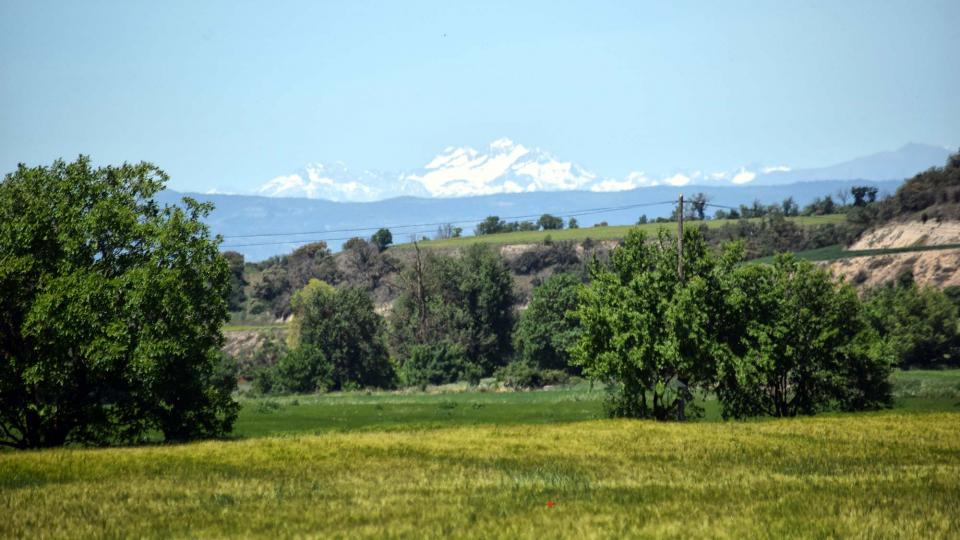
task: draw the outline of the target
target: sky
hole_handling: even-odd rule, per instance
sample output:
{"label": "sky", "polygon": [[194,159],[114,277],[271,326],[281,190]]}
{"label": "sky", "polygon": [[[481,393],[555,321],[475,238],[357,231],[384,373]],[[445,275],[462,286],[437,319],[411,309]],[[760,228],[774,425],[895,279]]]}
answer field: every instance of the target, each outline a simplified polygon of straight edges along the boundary
{"label": "sky", "polygon": [[183,191],[247,191],[311,162],[339,160],[356,167],[396,171],[421,167],[447,146],[483,146],[501,136],[540,148],[605,175],[619,177],[636,170],[663,172],[685,168],[728,170],[751,162],[816,167],[914,142],[960,147],[960,1],[902,1],[638,2],[414,2],[323,2],[0,1],[0,172],[88,153],[99,164],[147,160],[171,174],[170,187]]}

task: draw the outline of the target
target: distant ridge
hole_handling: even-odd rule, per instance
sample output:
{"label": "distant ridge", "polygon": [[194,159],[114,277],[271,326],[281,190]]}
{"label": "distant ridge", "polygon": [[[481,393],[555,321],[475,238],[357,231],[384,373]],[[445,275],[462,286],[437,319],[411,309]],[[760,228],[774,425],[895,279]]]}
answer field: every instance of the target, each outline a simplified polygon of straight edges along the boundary
{"label": "distant ridge", "polygon": [[818,168],[793,169],[783,164],[745,166],[729,171],[684,170],[658,175],[636,170],[621,178],[605,176],[571,161],[565,161],[542,149],[524,145],[502,137],[480,150],[467,146],[446,148],[421,168],[403,172],[388,172],[352,168],[342,162],[309,164],[299,171],[273,178],[257,189],[254,194],[273,197],[297,197],[344,202],[370,202],[405,196],[444,198],[530,192],[565,191],[616,192],[644,187],[701,185],[708,186],[753,185],[779,185],[799,182],[833,180],[899,180],[945,162],[949,154],[946,148],[922,144],[910,143],[896,150],[881,152]]}
{"label": "distant ridge", "polygon": [[[581,209],[617,207],[633,204],[675,200],[679,193],[703,192],[716,204],[735,206],[750,203],[755,199],[767,205],[791,196],[802,206],[815,199],[860,184],[876,186],[882,193],[893,193],[903,180],[876,181],[868,180],[830,180],[772,186],[756,185],[718,185],[656,186],[616,192],[562,191],[514,193],[452,198],[401,197],[372,202],[337,202],[313,199],[214,194],[189,194],[196,199],[213,202],[215,209],[207,220],[213,232],[225,236],[224,249],[233,249],[244,254],[249,261],[256,261],[291,251],[299,244],[323,239],[336,251],[349,236],[369,236],[372,231],[357,229],[394,225],[445,222],[496,215],[503,217],[547,213],[561,215]],[[651,218],[669,215],[673,207],[669,204],[627,210],[603,212],[577,217],[582,227],[603,221],[616,224],[634,224],[642,213]],[[259,238],[230,238],[239,235],[333,230],[344,232]],[[394,229],[395,242],[406,242],[413,231],[419,236],[432,236],[435,229],[415,229]],[[168,190],[161,193],[159,199],[169,203],[177,203],[184,194]],[[473,234],[473,224],[463,224],[464,234]]]}

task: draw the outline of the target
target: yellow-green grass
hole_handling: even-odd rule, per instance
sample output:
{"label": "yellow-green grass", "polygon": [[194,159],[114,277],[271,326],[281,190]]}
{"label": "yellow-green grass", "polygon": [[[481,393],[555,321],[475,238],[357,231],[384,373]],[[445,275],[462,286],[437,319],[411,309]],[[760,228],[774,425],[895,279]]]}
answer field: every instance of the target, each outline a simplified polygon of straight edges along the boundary
{"label": "yellow-green grass", "polygon": [[916,413],[888,412],[743,423],[659,424],[651,421],[601,420],[546,425],[474,426],[421,430],[338,433],[158,447],[56,450],[0,454],[0,537],[345,537],[605,538],[650,537],[699,538],[861,537],[956,538],[960,535],[960,413]]}
{"label": "yellow-green grass", "polygon": [[282,323],[249,323],[227,324],[223,325],[223,331],[226,332],[249,331],[281,330],[286,328],[288,324],[280,322]]}
{"label": "yellow-green grass", "polygon": [[[478,243],[495,245],[525,244],[542,242],[548,236],[554,241],[567,240],[581,241],[587,238],[594,240],[615,240],[622,239],[630,229],[638,228],[654,235],[661,228],[670,231],[676,231],[677,223],[648,223],[643,225],[621,225],[545,231],[525,231],[437,240],[420,243],[420,247],[439,248],[456,248]],[[842,223],[847,217],[842,214],[830,214],[832,215],[791,217],[787,220],[806,226]],[[712,228],[720,227],[724,225],[737,223],[739,220],[708,220],[688,222],[684,225],[691,227],[697,227],[704,224]],[[413,244],[398,244],[391,249],[408,249]],[[758,221],[758,217],[749,221]]]}

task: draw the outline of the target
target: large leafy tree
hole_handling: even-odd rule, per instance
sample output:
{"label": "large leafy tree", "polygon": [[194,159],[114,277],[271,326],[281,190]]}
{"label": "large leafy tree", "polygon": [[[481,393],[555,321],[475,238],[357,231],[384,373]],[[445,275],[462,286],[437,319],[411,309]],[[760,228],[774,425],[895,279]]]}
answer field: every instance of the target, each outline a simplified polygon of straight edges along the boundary
{"label": "large leafy tree", "polygon": [[742,417],[762,415],[793,416],[833,408],[857,410],[881,407],[890,402],[889,357],[882,342],[865,321],[856,290],[809,262],[797,260],[789,255],[780,255],[772,265],[760,264],[741,267],[735,273],[736,289],[728,296],[730,319],[739,326],[729,335],[732,354],[721,356],[717,371],[717,394],[726,417]]}
{"label": "large leafy tree", "polygon": [[683,277],[678,273],[678,249],[676,238],[663,231],[652,242],[642,231],[633,230],[613,253],[609,265],[594,264],[590,269],[591,283],[582,289],[577,315],[581,326],[580,338],[573,350],[573,361],[583,367],[588,375],[612,380],[620,386],[621,392],[614,404],[613,414],[656,418],[660,420],[685,418],[694,387],[712,383],[715,360],[730,353],[723,340],[729,332],[725,298],[730,274],[741,253],[735,244],[718,256],[710,252],[699,230],[684,230]]}
{"label": "large leafy tree", "polygon": [[577,309],[581,280],[573,274],[562,273],[553,275],[533,290],[532,298],[528,307],[523,312],[518,322],[514,336],[514,344],[518,359],[539,368],[568,370],[575,369],[570,364],[570,350],[579,338],[579,323],[573,312]]}
{"label": "large leafy tree", "polygon": [[431,253],[423,257],[418,251],[416,258],[401,278],[402,290],[391,312],[391,339],[394,351],[401,360],[409,359],[414,345],[437,345],[445,342],[457,346],[463,353],[462,358],[472,365],[463,367],[459,372],[490,374],[497,367],[504,365],[512,352],[511,337],[514,321],[513,303],[515,298],[512,276],[501,256],[480,245],[472,245],[459,258]]}
{"label": "large leafy tree", "polygon": [[85,156],[76,161],[31,168],[21,165],[0,184],[0,444],[22,448],[81,443],[100,444],[136,440],[154,429],[170,441],[220,435],[230,431],[238,407],[230,396],[236,382],[220,363],[221,325],[226,321],[230,278],[228,266],[201,220],[213,207],[186,198],[180,206],[159,206],[153,198],[168,178],[158,167],[145,163],[94,168]]}
{"label": "large leafy tree", "polygon": [[281,369],[290,368],[290,372],[308,377],[310,383],[299,380],[286,385],[290,391],[319,390],[334,390],[363,387],[388,387],[394,384],[395,375],[386,347],[384,321],[375,311],[372,301],[366,292],[358,288],[337,289],[319,280],[312,280],[306,287],[293,296],[292,303],[294,314],[294,336],[295,346],[291,352],[293,356],[280,362]]}
{"label": "large leafy tree", "polygon": [[944,292],[931,287],[917,287],[909,273],[904,273],[894,282],[867,291],[865,295],[867,320],[889,346],[901,367],[928,367],[960,364],[960,320],[958,308]]}

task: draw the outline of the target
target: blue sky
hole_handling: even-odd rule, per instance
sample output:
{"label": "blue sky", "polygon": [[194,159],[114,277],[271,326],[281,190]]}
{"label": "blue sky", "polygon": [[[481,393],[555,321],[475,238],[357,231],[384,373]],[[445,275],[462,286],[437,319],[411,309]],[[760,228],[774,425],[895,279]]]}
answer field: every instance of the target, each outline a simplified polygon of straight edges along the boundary
{"label": "blue sky", "polygon": [[665,172],[681,168],[728,169],[751,162],[784,163],[797,167],[822,165],[912,142],[960,146],[960,1],[609,2],[185,2],[0,2],[0,9],[0,170],[8,172],[19,162],[39,164],[85,152],[100,163],[150,160],[171,173],[171,187],[182,190],[248,190],[310,162],[341,160],[353,166],[397,170],[419,167],[448,145],[481,145],[502,136],[543,148],[604,175],[621,176],[632,170]]}

